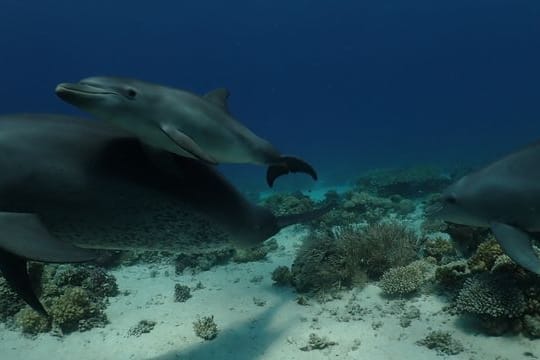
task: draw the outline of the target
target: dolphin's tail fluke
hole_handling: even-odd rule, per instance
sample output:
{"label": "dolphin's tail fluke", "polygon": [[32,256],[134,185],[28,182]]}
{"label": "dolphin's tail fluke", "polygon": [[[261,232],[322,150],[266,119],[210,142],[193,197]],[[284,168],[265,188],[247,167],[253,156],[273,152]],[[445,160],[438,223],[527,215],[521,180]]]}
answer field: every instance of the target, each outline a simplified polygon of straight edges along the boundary
{"label": "dolphin's tail fluke", "polygon": [[331,202],[330,204],[314,210],[302,213],[278,216],[276,218],[278,228],[281,229],[287,226],[300,223],[305,223],[316,219],[322,216],[334,208],[335,208],[336,204]]}
{"label": "dolphin's tail fluke", "polygon": [[315,180],[317,180],[317,174],[312,166],[303,160],[292,156],[281,156],[276,163],[272,164],[268,167],[266,179],[269,186],[272,187],[275,180],[277,177],[291,173],[301,172],[309,175]]}

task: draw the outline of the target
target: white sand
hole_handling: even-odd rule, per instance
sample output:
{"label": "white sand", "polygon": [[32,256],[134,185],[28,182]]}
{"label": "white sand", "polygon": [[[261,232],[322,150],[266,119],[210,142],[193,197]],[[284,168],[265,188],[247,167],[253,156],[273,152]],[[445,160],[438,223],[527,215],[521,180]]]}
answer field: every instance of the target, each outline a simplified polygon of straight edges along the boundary
{"label": "white sand", "polygon": [[[130,290],[130,294],[112,298],[107,314],[111,322],[107,327],[82,333],[74,333],[58,339],[46,333],[33,339],[23,336],[16,332],[0,328],[1,359],[24,359],[28,360],[59,359],[79,360],[94,359],[237,359],[241,360],[262,359],[432,359],[524,359],[526,350],[540,356],[540,342],[531,341],[519,336],[505,337],[489,337],[467,332],[457,319],[441,311],[445,301],[431,295],[423,295],[409,301],[406,306],[414,305],[421,311],[421,317],[405,329],[399,325],[401,301],[382,299],[378,286],[370,285],[364,289],[345,293],[344,297],[321,305],[314,302],[309,306],[297,305],[294,290],[272,286],[270,274],[277,265],[291,265],[302,235],[299,227],[287,229],[279,234],[278,241],[285,248],[270,255],[266,262],[220,266],[194,276],[175,276],[173,266],[137,266],[125,267],[114,272],[121,290]],[[466,351],[456,356],[440,356],[434,351],[414,344],[430,330],[450,330],[465,345]],[[195,336],[192,323],[199,315],[213,315],[220,330],[218,337],[211,341],[205,341]],[[174,284],[179,283],[193,287],[200,281],[206,288],[192,292],[193,297],[183,303],[173,303]],[[298,348],[306,345],[310,332],[339,343],[323,350],[302,351]],[[152,331],[139,337],[127,336],[128,329],[144,319],[158,322]],[[357,304],[366,312],[359,320],[339,321],[339,317],[346,315],[345,306],[354,295],[352,303]],[[253,297],[265,300],[267,305],[261,307],[254,304]],[[152,268],[159,271],[156,278],[150,276]],[[252,282],[258,276],[262,276],[262,282]]]}

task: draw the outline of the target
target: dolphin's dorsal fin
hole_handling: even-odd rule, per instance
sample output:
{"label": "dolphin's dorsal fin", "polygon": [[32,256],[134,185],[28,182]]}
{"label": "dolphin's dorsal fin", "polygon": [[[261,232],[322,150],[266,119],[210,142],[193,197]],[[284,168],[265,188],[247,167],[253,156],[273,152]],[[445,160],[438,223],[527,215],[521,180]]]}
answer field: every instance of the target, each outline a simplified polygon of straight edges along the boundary
{"label": "dolphin's dorsal fin", "polygon": [[225,88],[218,88],[211,91],[204,95],[204,98],[209,101],[218,106],[228,113],[229,113],[228,107],[228,103],[227,101],[230,94],[229,90]]}

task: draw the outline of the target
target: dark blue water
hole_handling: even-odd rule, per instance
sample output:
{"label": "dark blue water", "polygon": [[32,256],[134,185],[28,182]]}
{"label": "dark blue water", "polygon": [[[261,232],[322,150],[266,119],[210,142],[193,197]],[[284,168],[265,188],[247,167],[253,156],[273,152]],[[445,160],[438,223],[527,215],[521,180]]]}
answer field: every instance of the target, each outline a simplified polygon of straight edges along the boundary
{"label": "dark blue water", "polygon": [[[102,0],[84,1],[62,0],[34,1],[2,0],[0,12],[0,96],[3,113],[30,111],[76,113],[74,109],[55,97],[53,89],[58,82],[73,81],[92,75],[118,75],[140,78],[202,93],[216,87],[227,86],[232,92],[230,107],[237,118],[285,152],[304,156],[318,168],[322,178],[350,177],[365,168],[423,163],[465,163],[486,160],[540,137],[540,4],[537,0],[369,1],[358,0],[324,1],[272,1],[268,0],[206,1],[120,1]],[[234,167],[234,173],[262,176],[262,169]]]}

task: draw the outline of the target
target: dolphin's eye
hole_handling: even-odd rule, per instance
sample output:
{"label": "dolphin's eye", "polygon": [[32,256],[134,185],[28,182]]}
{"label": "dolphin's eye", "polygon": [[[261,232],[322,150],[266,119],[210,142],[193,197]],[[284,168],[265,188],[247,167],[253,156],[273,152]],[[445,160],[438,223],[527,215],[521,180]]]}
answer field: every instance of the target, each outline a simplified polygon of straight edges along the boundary
{"label": "dolphin's eye", "polygon": [[137,93],[135,90],[130,88],[131,89],[127,89],[126,94],[128,98],[133,99],[136,97]]}

